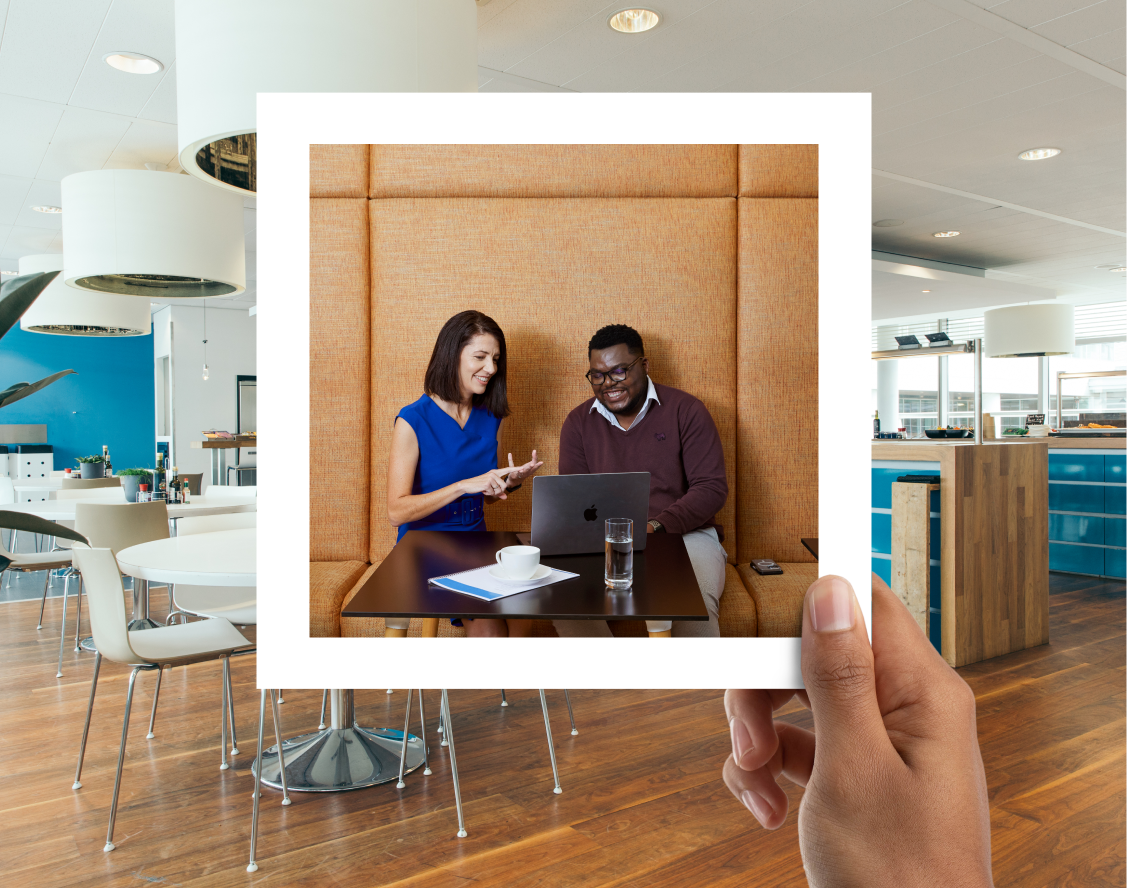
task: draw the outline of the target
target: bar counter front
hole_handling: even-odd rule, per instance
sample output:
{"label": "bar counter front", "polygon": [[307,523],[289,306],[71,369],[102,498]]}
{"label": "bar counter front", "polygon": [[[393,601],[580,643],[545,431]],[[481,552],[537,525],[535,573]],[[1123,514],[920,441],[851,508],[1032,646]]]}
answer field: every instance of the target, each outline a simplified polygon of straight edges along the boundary
{"label": "bar counter front", "polygon": [[[937,441],[874,441],[872,449],[873,567],[904,599],[949,665],[961,666],[1048,642],[1048,451],[1045,443]],[[939,486],[928,486],[926,498],[918,495],[922,484],[897,483],[895,478],[910,474],[939,474]]]}

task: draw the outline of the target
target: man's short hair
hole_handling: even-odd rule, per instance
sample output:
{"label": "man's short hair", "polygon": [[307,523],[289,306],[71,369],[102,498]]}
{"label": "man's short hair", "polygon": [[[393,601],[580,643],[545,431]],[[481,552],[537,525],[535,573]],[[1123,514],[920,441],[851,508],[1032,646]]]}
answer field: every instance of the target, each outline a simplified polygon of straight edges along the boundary
{"label": "man's short hair", "polygon": [[621,344],[625,344],[633,355],[644,356],[644,348],[643,341],[639,333],[631,327],[623,324],[613,324],[600,328],[589,341],[588,352],[589,358],[592,351],[606,349]]}

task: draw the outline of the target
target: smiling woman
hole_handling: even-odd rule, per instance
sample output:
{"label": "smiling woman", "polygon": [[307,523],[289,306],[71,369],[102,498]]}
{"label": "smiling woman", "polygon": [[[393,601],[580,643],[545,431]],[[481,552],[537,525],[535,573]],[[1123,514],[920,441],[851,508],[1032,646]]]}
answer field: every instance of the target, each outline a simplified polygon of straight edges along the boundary
{"label": "smiling woman", "polygon": [[[424,380],[424,396],[400,410],[394,422],[388,470],[387,513],[391,523],[398,527],[397,542],[410,530],[485,530],[484,505],[504,499],[541,465],[534,449],[530,461],[516,468],[509,453],[507,467],[499,468],[498,433],[503,419],[509,415],[504,332],[491,317],[470,309],[454,316],[444,324],[435,343]],[[466,628],[469,636],[528,635],[529,621],[473,620]],[[393,618],[387,621],[388,635],[407,630]]]}

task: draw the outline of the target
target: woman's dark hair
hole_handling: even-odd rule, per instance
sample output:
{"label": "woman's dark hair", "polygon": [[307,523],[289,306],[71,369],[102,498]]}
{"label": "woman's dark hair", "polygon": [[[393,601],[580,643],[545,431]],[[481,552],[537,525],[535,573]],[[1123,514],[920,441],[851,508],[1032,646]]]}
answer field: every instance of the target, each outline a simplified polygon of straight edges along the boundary
{"label": "woman's dark hair", "polygon": [[424,380],[424,393],[454,403],[460,403],[462,398],[459,376],[461,354],[467,343],[476,335],[489,334],[498,341],[500,353],[497,369],[483,394],[473,396],[472,407],[483,407],[500,419],[511,414],[507,401],[506,356],[506,343],[503,331],[492,318],[477,310],[466,310],[452,317],[444,324],[437,337]]}

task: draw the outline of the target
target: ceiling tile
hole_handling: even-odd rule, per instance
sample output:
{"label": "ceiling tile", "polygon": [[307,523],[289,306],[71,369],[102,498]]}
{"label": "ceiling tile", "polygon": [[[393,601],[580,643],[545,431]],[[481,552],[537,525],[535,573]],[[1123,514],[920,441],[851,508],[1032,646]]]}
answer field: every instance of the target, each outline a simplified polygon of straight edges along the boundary
{"label": "ceiling tile", "polygon": [[244,207],[243,211],[244,229],[244,233],[249,233],[255,230],[256,226],[256,209]]}
{"label": "ceiling tile", "polygon": [[108,11],[111,0],[56,0],[46,3],[35,0],[12,0],[9,6],[0,53],[0,82],[5,93],[66,104],[69,99]]}
{"label": "ceiling tile", "polygon": [[1103,64],[1123,58],[1125,46],[1127,39],[1127,29],[1121,28],[1094,37],[1071,44],[1068,48],[1087,57]]}
{"label": "ceiling tile", "polygon": [[14,224],[22,227],[48,229],[52,231],[61,231],[61,215],[40,213],[30,209],[34,206],[61,206],[61,188],[59,180],[33,180],[25,197],[23,204]]}
{"label": "ceiling tile", "polygon": [[176,66],[174,62],[166,71],[164,76],[138,115],[141,118],[154,120],[175,125],[177,121],[176,108]]}
{"label": "ceiling tile", "polygon": [[247,250],[245,259],[246,265],[246,279],[248,283],[256,280],[256,252]]}
{"label": "ceiling tile", "polygon": [[165,167],[177,155],[176,126],[155,121],[134,119],[102,168],[111,169],[142,169],[145,163],[158,163]]}
{"label": "ceiling tile", "polygon": [[102,168],[129,128],[130,118],[84,109],[69,107],[65,111],[46,154],[36,174],[36,178],[49,179],[60,179],[72,173]]}
{"label": "ceiling tile", "polygon": [[3,121],[6,138],[0,138],[0,174],[33,178],[46,152],[65,109],[63,105],[0,94],[0,121]]}
{"label": "ceiling tile", "polygon": [[989,11],[1025,28],[1029,29],[1093,5],[1098,5],[1101,0],[1008,0],[1000,3],[978,3],[977,5],[988,7]]}
{"label": "ceiling tile", "polygon": [[[99,32],[69,103],[79,106],[132,116],[137,115],[163,79],[174,60],[173,0],[114,0]],[[149,75],[128,74],[112,68],[103,61],[103,56],[114,51],[130,51],[150,56],[163,63],[164,71]]]}
{"label": "ceiling tile", "polygon": [[1034,33],[1038,34],[1063,46],[1070,47],[1072,44],[1085,41],[1100,35],[1127,27],[1127,5],[1120,0],[1104,0],[1098,3],[1030,29]]}
{"label": "ceiling tile", "polygon": [[47,229],[13,226],[10,230],[0,253],[0,258],[8,259],[13,258],[17,259],[26,255],[52,252],[50,246],[56,235],[55,231]]}
{"label": "ceiling tile", "polygon": [[28,178],[0,175],[0,225],[9,226],[15,224],[16,220],[26,205],[26,197],[33,181]]}

